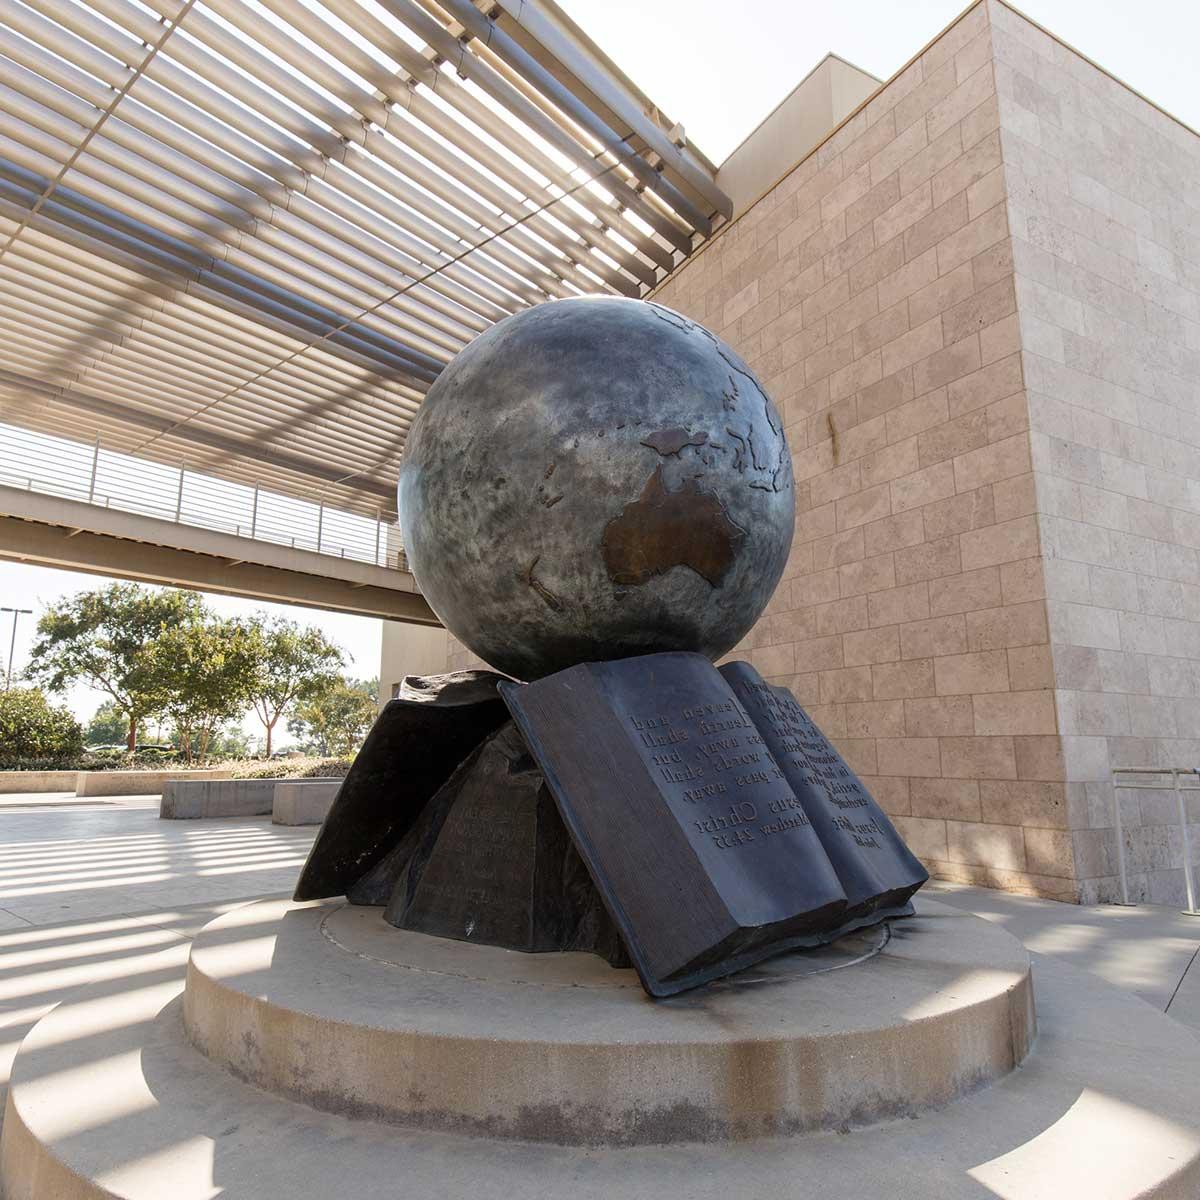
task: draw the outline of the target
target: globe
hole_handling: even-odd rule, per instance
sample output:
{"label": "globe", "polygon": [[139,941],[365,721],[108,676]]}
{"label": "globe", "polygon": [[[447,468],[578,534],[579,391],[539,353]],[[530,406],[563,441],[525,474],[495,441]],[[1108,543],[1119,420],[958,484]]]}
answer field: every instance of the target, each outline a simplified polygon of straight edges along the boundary
{"label": "globe", "polygon": [[702,326],[655,302],[597,296],[551,301],[504,319],[463,348],[430,388],[409,433],[398,480],[399,523],[411,569],[428,603],[449,631],[495,670],[529,681],[573,665],[662,651],[696,651],[715,659],[734,647],[761,615],[784,571],[793,533],[795,501],[791,459],[779,414],[754,374],[730,347]]}

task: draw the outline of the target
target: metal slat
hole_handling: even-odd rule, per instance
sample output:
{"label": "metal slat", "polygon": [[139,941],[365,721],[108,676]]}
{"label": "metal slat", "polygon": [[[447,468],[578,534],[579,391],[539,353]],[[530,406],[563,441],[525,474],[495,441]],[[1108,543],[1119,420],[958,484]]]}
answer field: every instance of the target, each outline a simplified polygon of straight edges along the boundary
{"label": "metal slat", "polygon": [[[462,151],[457,158],[396,111],[389,112],[379,126],[387,135],[409,145],[446,174],[440,176],[394,146],[379,132],[368,128],[362,147],[454,206],[493,233],[507,224],[502,215],[527,215],[522,198],[544,190],[483,143],[446,120],[424,95],[320,20],[313,10],[284,0],[263,0],[264,5],[371,84],[406,115],[434,129]],[[578,278],[571,259],[558,252],[549,258],[536,241],[521,231],[513,231],[512,242],[549,270]],[[454,83],[412,52],[403,56],[403,66],[412,75],[419,64],[425,70],[417,76],[443,96],[454,91]],[[382,41],[389,33],[357,6],[348,6],[360,29]],[[512,183],[516,194],[506,193],[469,165],[476,160]],[[249,12],[238,0],[210,0],[210,5],[229,17]],[[564,239],[556,235],[549,220],[535,218],[531,225],[561,250]],[[499,209],[499,214],[491,211],[453,181],[460,176]],[[343,85],[342,97],[361,108],[364,91]],[[608,270],[611,284],[626,294],[637,285]],[[394,37],[388,40],[390,51],[402,56],[401,43]],[[577,242],[572,251],[577,258],[586,254],[586,245]]]}
{"label": "metal slat", "polygon": [[[160,435],[171,432],[171,423],[107,399],[77,391],[67,395],[54,386],[10,370],[0,370],[0,382],[37,394],[41,394],[68,407],[79,407],[95,414],[126,422],[136,427],[158,429]],[[188,440],[218,451],[234,453],[243,459],[252,460],[294,471],[301,477],[334,483],[346,472],[314,460],[266,450],[253,443],[230,438],[197,428],[188,430]],[[364,480],[361,489],[381,498],[391,500],[391,488]]]}
{"label": "metal slat", "polygon": [[[459,152],[457,157],[431,138],[414,129],[406,129],[403,121],[389,120],[385,128],[445,172],[487,198],[502,211],[514,216],[522,213],[521,198],[542,195],[544,187],[515,164],[525,161],[564,191],[573,184],[568,174],[531,146],[530,142],[414,49],[353,0],[326,0],[326,8],[374,45],[383,48],[414,79],[426,84],[431,94],[459,110],[469,121],[505,146],[517,160],[510,163],[456,123],[447,119],[418,88],[405,87],[397,94],[394,76],[388,76],[375,61],[344,38],[338,41],[339,51],[353,53],[355,65],[400,107],[404,113],[446,137]],[[656,281],[652,270],[607,241],[603,230],[569,211],[557,213],[554,221],[539,217],[529,226],[568,256],[586,255],[589,247],[610,255],[628,274],[650,286]],[[514,194],[507,194],[470,165],[478,160],[510,185]],[[611,284],[624,292],[627,285],[617,272],[607,272],[594,256],[590,264]],[[283,6],[278,0],[264,0],[283,17],[298,12],[294,5]],[[584,241],[577,243],[558,232],[559,221]],[[310,27],[316,20],[307,8],[297,10]],[[621,221],[618,213],[610,212],[609,223]]]}
{"label": "metal slat", "polygon": [[[333,341],[403,375],[430,383],[436,376],[442,364],[354,324],[354,314],[340,314],[277,288],[229,263],[198,251],[186,242],[158,231],[164,219],[152,225],[140,220],[140,205],[87,177],[73,176],[72,188],[58,187],[55,201],[44,208],[45,215],[74,225],[88,224],[102,239],[127,248],[149,262],[163,265],[174,274],[193,277],[219,293],[246,300],[317,337]],[[16,154],[23,150],[0,135],[0,153]],[[109,203],[103,224],[96,221],[96,205]],[[21,156],[37,170],[37,159],[31,151]],[[0,177],[12,177],[0,164]]]}
{"label": "metal slat", "polygon": [[[64,227],[39,214],[37,222],[27,227],[22,238],[23,253],[28,253],[32,245],[39,254],[54,256],[57,251],[38,249],[43,239],[51,246],[57,243],[61,254],[74,255],[74,261],[80,262],[79,254],[98,254],[101,260],[124,266],[131,263],[142,271],[123,271],[123,276],[136,283],[141,293],[167,299],[204,303],[209,311],[220,314],[220,321],[234,330],[241,328],[252,338],[273,332],[284,339],[275,358],[286,357],[311,344],[311,337],[298,338],[296,329],[272,322],[268,313],[245,305],[227,293],[214,291],[201,282],[190,283],[186,293],[177,293],[172,278],[159,273],[156,268],[124,255],[113,238],[110,243],[90,237],[87,223],[81,219],[79,230],[72,226]],[[368,370],[378,370],[379,362],[369,357],[364,358],[350,346],[337,344],[338,357],[329,361],[336,367],[344,361],[358,362]],[[3,198],[3,185],[0,179],[0,210],[16,207]],[[421,392],[413,390],[412,395],[420,397]]]}
{"label": "metal slat", "polygon": [[568,24],[564,64],[539,36],[519,44],[480,14],[454,12],[460,0],[197,0],[192,6],[131,0],[0,0],[0,233],[8,240],[0,259],[0,394],[22,423],[57,433],[106,430],[106,441],[170,465],[187,453],[224,478],[321,491],[356,511],[393,504],[393,472],[424,391],[452,354],[497,320],[543,298],[609,290],[630,295],[657,281],[708,227],[697,197],[719,198],[709,169],[684,149],[654,144],[666,136],[643,98]]}
{"label": "metal slat", "polygon": [[[493,52],[516,68],[559,108],[595,137],[605,149],[619,157],[630,148],[627,139],[612,129],[578,100],[512,38],[486,17],[467,0],[438,0],[439,5]],[[707,236],[711,233],[711,224],[708,218],[640,156],[633,155],[625,160],[629,168],[648,189],[660,196],[665,204],[691,226]]]}
{"label": "metal slat", "polygon": [[[300,107],[303,111],[316,113],[346,140],[342,155],[367,136],[361,121],[348,112],[339,112],[304,80],[313,79],[348,103],[358,103],[363,116],[381,125],[386,124],[389,108],[362,89],[358,89],[327,64],[307,52],[285,32],[268,24],[238,0],[208,0],[210,6],[249,37],[262,39],[299,74],[290,74],[255,51],[247,41],[239,41],[202,13],[193,8],[184,28]],[[419,213],[433,205],[416,189],[393,176],[380,177],[381,166],[366,154],[357,166],[383,184],[384,193],[400,195],[411,209],[407,223],[414,233],[451,258],[459,248]],[[485,256],[473,269],[530,304],[544,298],[518,277],[514,279],[501,269],[490,267]],[[47,4],[55,0],[38,0]]]}
{"label": "metal slat", "polygon": [[732,206],[728,198],[716,185],[713,177],[670,140],[666,133],[625,90],[618,85],[581,51],[577,44],[536,5],[519,0],[496,0],[501,8],[539,43],[596,98],[632,130],[673,170],[716,211],[727,219],[732,216]]}
{"label": "metal slat", "polygon": [[[433,289],[447,291],[452,298],[478,309],[490,321],[498,320],[497,311],[507,315],[520,305],[492,287],[478,271],[452,265],[447,272],[449,278],[435,277],[430,281]],[[183,39],[171,47],[171,56],[203,74],[205,69],[213,70],[231,93],[240,96],[250,91],[250,99],[283,123],[304,120],[296,110],[283,105],[260,88],[248,88],[249,80],[203,54],[198,57],[195,46]],[[44,11],[55,21],[86,37],[93,37],[118,53],[131,53],[135,44],[128,38],[121,39],[109,24],[100,21],[69,0],[29,0],[30,5]],[[187,28],[191,31],[199,28],[213,37],[234,63],[251,72],[256,61],[285,92],[298,90],[295,80],[194,10],[189,15],[196,18]],[[368,193],[360,187],[353,189],[355,199],[388,215],[396,229],[405,233],[404,247],[427,272],[446,262],[406,233],[412,214],[373,191]],[[325,104],[327,118],[342,125],[342,138],[325,131],[325,153],[340,158],[345,158],[350,138],[362,137],[362,128],[345,114],[338,114]],[[161,54],[148,70],[151,77],[168,69]],[[327,171],[333,157],[319,158],[320,171]],[[472,297],[486,294],[482,305]]]}
{"label": "metal slat", "polygon": [[[579,167],[594,169],[594,152],[581,144],[575,133],[550,113],[530,102],[477,53],[472,53],[442,25],[410,0],[378,0],[381,5],[426,41],[461,74]],[[615,172],[605,177],[604,186],[622,203],[685,253],[690,249],[690,243],[672,223],[665,221],[647,205],[639,191],[626,183],[621,175]],[[605,225],[619,231],[642,252],[668,271],[673,265],[672,255],[623,218],[617,209],[590,194],[581,194],[582,202],[592,208],[597,202],[602,206],[597,216]],[[565,189],[570,184],[560,178],[556,181]]]}
{"label": "metal slat", "polygon": [[[245,246],[247,228],[273,242],[274,231],[263,219],[273,222],[276,216],[288,217],[282,210],[273,210],[270,201],[177,152],[113,118],[105,126],[106,135],[94,139],[88,150],[115,167],[138,173],[143,180],[171,180],[172,175],[154,174],[136,157],[129,157],[136,151],[146,162],[167,168],[190,183],[239,207],[246,215],[246,222],[241,225],[240,245]],[[64,138],[64,125],[71,119],[83,124],[89,110],[88,104],[0,56],[0,84],[21,86],[23,96],[31,96],[63,117],[60,123],[33,120],[38,126]],[[320,271],[320,280],[335,274],[353,286],[364,287],[360,272],[348,272],[335,258],[317,249],[308,250],[285,234],[292,252],[288,262],[301,262]],[[451,355],[462,346],[464,338],[447,339],[422,324],[397,316],[396,324],[414,339],[415,347],[425,353],[434,352],[437,346]],[[8,100],[9,112],[17,111],[19,98],[5,93],[5,86],[0,86],[0,96]],[[196,198],[194,192],[174,190],[174,194],[185,200]],[[110,150],[110,140],[131,153],[123,154]],[[402,310],[423,312],[419,305],[402,306]],[[390,285],[381,287],[381,294],[391,291]],[[319,242],[314,230],[313,243]]]}

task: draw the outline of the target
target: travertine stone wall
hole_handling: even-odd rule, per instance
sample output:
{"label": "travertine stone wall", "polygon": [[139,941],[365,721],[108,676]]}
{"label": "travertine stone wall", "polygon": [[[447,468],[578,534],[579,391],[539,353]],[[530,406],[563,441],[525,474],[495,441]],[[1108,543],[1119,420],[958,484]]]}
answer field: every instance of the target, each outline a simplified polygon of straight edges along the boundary
{"label": "travertine stone wall", "polygon": [[[793,690],[837,743],[932,870],[943,877],[1079,900],[1115,899],[1117,871],[1110,766],[1200,762],[1200,139],[997,0],[980,0],[776,186],[667,280],[655,298],[706,324],[745,355],[784,413],[797,477],[797,536],[785,578],[766,614],[735,654]],[[1172,904],[1182,898],[1180,839],[1170,794],[1134,792],[1122,804],[1133,895]],[[451,664],[466,665],[466,654],[452,644]]]}
{"label": "travertine stone wall", "polygon": [[[1072,845],[1059,852],[1073,855],[1083,900],[1115,897],[1116,848],[1110,766],[1200,765],[1200,301],[1200,138],[1005,7],[992,9],[993,43],[1018,301],[1058,708],[1072,822]],[[1182,838],[1173,794],[1137,792],[1122,799],[1127,868],[1133,898],[1182,903]]]}
{"label": "travertine stone wall", "polygon": [[1057,724],[1004,181],[989,9],[983,2],[962,17],[769,194],[667,282],[656,298],[706,323],[744,353],[786,415],[798,484],[798,527],[792,561],[769,612],[738,651],[773,681],[789,684],[859,772],[929,867],[945,877],[1073,897],[1075,885]]}

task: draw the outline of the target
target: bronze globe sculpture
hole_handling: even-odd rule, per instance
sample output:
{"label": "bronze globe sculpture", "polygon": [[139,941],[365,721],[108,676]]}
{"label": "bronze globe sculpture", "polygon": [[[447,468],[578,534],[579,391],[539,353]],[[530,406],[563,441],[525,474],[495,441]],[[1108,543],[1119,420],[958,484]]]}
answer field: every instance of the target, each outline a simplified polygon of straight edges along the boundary
{"label": "bronze globe sculpture", "polygon": [[474,340],[448,365],[430,390],[409,433],[398,483],[399,522],[408,559],[422,592],[448,630],[494,669],[530,681],[578,663],[673,650],[697,651],[715,659],[735,646],[763,611],[783,573],[792,540],[795,504],[791,460],[780,416],[753,373],[732,349],[701,326],[654,302],[601,297],[553,301],[508,317]]}

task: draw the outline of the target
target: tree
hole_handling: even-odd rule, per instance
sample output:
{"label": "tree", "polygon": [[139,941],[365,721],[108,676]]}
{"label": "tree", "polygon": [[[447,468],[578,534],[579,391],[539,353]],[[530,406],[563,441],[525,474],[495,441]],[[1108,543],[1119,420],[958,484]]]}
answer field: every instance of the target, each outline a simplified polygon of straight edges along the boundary
{"label": "tree", "polygon": [[180,590],[152,590],[133,584],[114,584],[101,590],[79,593],[48,609],[39,621],[27,675],[54,692],[61,692],[81,678],[107,694],[128,720],[126,740],[130,752],[136,747],[138,725],[144,718],[160,710],[167,697],[167,681],[153,651],[154,642],[165,630],[191,620],[203,609],[198,595]]}
{"label": "tree", "polygon": [[378,712],[376,699],[378,680],[356,680],[337,677],[324,688],[304,698],[296,704],[293,717],[288,723],[288,729],[312,750],[324,756],[349,757],[358,749],[372,725]]}
{"label": "tree", "polygon": [[15,762],[24,759],[64,759],[76,756],[82,752],[83,742],[80,725],[66,708],[50,705],[42,691],[31,688],[14,688],[0,693],[0,763]]}
{"label": "tree", "polygon": [[118,743],[126,738],[128,729],[128,718],[113,700],[106,700],[97,709],[84,729],[84,742],[90,746],[104,746]]}
{"label": "tree", "polygon": [[295,705],[329,686],[344,663],[343,652],[316,627],[303,628],[294,622],[281,619],[272,622],[256,621],[252,623],[258,663],[249,699],[266,732],[265,755],[271,757],[273,732],[279,720]]}
{"label": "tree", "polygon": [[227,726],[217,732],[209,746],[210,753],[216,756],[232,758],[243,758],[254,757],[251,744],[253,738],[243,730],[240,724],[235,723]]}
{"label": "tree", "polygon": [[[256,756],[251,745],[253,739],[241,727],[239,723],[234,722],[220,728],[211,733],[206,745],[206,754],[209,759],[232,758],[252,758]],[[171,727],[171,739],[174,744],[182,749],[185,757],[190,758],[199,757],[201,749],[199,736],[194,733],[186,740],[182,731],[176,727]]]}
{"label": "tree", "polygon": [[164,630],[155,640],[151,653],[166,690],[162,712],[173,723],[189,765],[194,751],[205,761],[211,740],[222,726],[246,712],[259,663],[259,645],[253,627],[235,620],[222,620],[201,607],[184,621]]}

